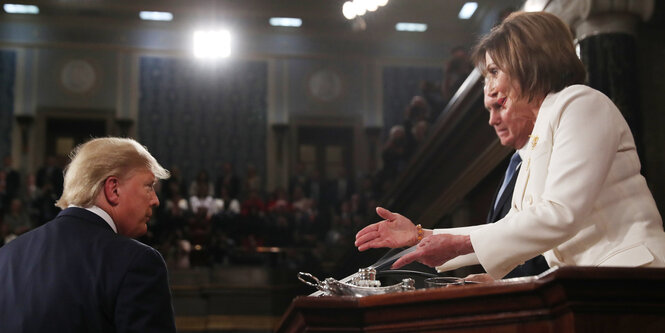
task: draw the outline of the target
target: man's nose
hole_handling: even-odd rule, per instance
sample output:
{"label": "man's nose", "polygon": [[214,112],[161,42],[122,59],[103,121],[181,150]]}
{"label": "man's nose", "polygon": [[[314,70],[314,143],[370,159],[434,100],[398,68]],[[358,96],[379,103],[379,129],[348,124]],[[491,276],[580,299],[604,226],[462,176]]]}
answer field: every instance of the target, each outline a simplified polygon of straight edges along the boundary
{"label": "man's nose", "polygon": [[489,122],[488,122],[490,126],[494,126],[500,124],[500,117],[499,113],[496,109],[492,108],[491,108],[489,112]]}
{"label": "man's nose", "polygon": [[155,206],[155,207],[159,206],[160,203],[156,193],[154,191],[152,194],[151,203],[150,201],[151,206]]}

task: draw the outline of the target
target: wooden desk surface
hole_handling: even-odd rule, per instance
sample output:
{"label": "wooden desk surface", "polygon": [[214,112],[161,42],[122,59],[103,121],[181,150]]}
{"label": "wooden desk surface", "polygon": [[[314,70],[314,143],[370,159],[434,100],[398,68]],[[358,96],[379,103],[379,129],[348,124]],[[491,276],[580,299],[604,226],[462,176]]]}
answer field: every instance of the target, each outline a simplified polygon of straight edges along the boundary
{"label": "wooden desk surface", "polygon": [[424,289],[400,293],[364,297],[336,296],[314,297],[303,296],[295,298],[280,322],[277,332],[315,332],[319,331],[370,332],[402,332],[431,331],[478,332],[494,331],[505,332],[665,332],[665,269],[645,268],[562,267],[538,278],[534,277],[504,280],[491,283],[432,289]]}

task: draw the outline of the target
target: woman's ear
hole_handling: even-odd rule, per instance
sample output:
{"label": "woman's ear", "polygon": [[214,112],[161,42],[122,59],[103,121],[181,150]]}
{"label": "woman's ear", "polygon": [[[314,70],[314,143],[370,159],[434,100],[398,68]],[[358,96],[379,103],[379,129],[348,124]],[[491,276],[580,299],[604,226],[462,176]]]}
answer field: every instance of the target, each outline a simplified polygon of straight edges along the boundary
{"label": "woman's ear", "polygon": [[104,182],[104,191],[105,197],[108,203],[113,206],[117,205],[119,202],[118,187],[119,189],[119,179],[114,176],[109,176]]}

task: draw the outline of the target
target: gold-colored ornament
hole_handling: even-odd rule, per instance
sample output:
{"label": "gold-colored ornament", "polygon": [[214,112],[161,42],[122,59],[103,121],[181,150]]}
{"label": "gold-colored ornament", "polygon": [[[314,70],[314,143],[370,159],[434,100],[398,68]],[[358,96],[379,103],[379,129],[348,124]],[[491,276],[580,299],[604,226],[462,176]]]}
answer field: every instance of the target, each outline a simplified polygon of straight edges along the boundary
{"label": "gold-colored ornament", "polygon": [[531,148],[532,150],[535,149],[536,146],[539,138],[538,136],[533,136],[531,142]]}

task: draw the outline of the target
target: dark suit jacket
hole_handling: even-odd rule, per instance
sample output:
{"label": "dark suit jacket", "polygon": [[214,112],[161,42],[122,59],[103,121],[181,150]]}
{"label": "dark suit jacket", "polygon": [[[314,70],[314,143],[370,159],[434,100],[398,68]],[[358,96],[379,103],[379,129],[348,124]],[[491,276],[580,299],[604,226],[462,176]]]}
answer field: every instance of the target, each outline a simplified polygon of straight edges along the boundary
{"label": "dark suit jacket", "polygon": [[24,332],[175,332],[175,327],[166,267],[163,259],[157,251],[135,240],[116,234],[104,220],[95,214],[80,208],[68,208],[60,213],[55,219],[17,238],[0,249],[0,331],[5,333]]}
{"label": "dark suit jacket", "polygon": [[[494,203],[499,191],[500,185],[492,199],[489,213],[487,219],[487,223],[492,223],[497,221],[504,217],[510,210],[513,192],[519,169],[519,166],[506,188],[499,199],[495,210]],[[512,278],[517,277],[537,275],[550,268],[542,255],[539,255],[527,261],[523,264],[517,267],[507,274],[504,278]]]}

